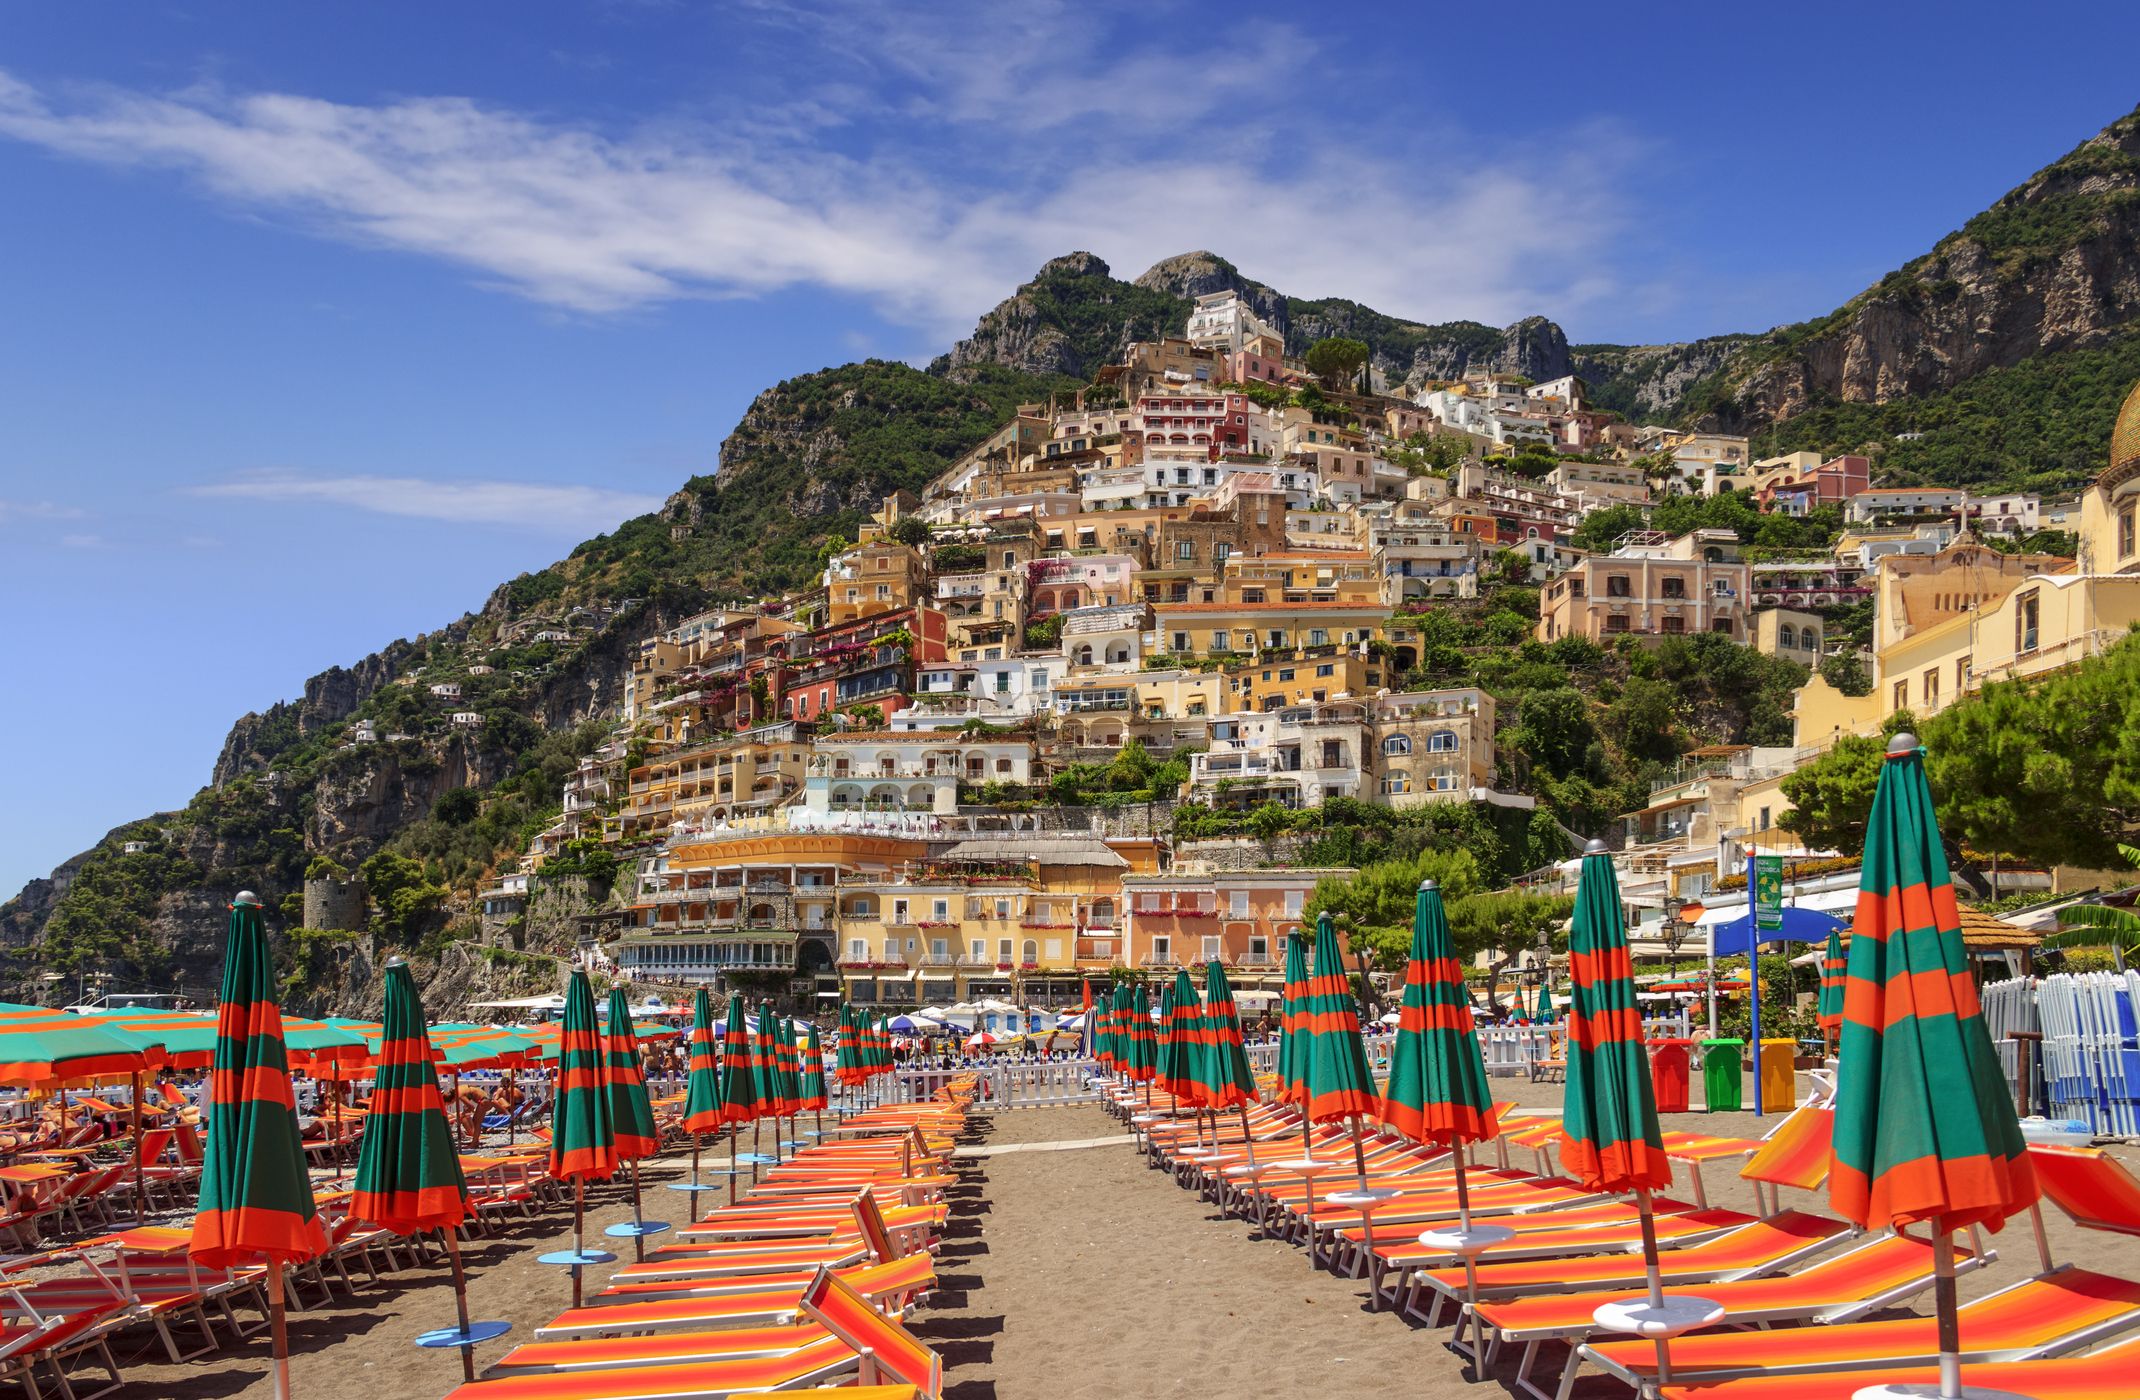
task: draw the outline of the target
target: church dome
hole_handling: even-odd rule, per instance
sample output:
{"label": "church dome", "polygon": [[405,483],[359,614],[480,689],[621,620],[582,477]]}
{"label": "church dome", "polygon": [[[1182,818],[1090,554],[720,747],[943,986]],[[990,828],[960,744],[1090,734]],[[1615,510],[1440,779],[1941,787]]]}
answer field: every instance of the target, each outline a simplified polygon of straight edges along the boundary
{"label": "church dome", "polygon": [[2107,470],[2102,480],[2105,487],[2140,474],[2140,383],[2136,383],[2121,407],[2114,428]]}

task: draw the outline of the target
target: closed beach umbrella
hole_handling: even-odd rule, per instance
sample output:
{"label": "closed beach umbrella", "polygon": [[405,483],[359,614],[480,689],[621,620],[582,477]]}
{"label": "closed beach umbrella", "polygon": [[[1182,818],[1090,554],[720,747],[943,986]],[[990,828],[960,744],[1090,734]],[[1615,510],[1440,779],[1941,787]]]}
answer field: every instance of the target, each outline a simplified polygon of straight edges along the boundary
{"label": "closed beach umbrella", "polygon": [[[1300,1022],[1300,1014],[1307,991],[1306,934],[1297,928],[1288,938],[1284,980],[1281,996],[1280,1024],[1281,1038],[1278,1060],[1278,1095],[1281,1101],[1305,1107],[1308,1098],[1305,1052],[1307,1043],[1305,1031]],[[1304,1146],[1306,1124],[1304,1119]]]}
{"label": "closed beach umbrella", "polygon": [[642,1202],[637,1160],[655,1153],[660,1147],[660,1131],[655,1124],[627,996],[621,988],[613,988],[609,998],[607,1027],[602,1036],[601,1084],[609,1109],[617,1156],[630,1163],[635,1249],[643,1258]]}
{"label": "closed beach umbrella", "polygon": [[1429,880],[1417,892],[1414,926],[1396,1036],[1391,1050],[1390,1075],[1381,1115],[1386,1125],[1419,1142],[1443,1146],[1488,1140],[1497,1135],[1493,1098],[1438,888]]}
{"label": "closed beach umbrella", "polygon": [[824,1070],[824,1061],[817,1027],[813,1023],[808,1030],[802,1056],[801,1075],[801,1108],[820,1114],[828,1104],[829,1098]]}
{"label": "closed beach umbrella", "polygon": [[1840,1035],[1845,1009],[1847,978],[1847,963],[1841,944],[1841,925],[1837,924],[1829,930],[1825,949],[1820,965],[1820,988],[1817,1005],[1817,1019],[1830,1042]]}
{"label": "closed beach umbrella", "polygon": [[836,1044],[835,1077],[841,1085],[852,1088],[865,1081],[868,1076],[862,1060],[859,1029],[855,1010],[850,1004],[841,1007]]}
{"label": "closed beach umbrella", "polygon": [[1148,990],[1140,983],[1133,988],[1125,985],[1121,994],[1125,1004],[1121,1015],[1126,1053],[1127,1073],[1132,1080],[1150,1085],[1162,1076],[1162,1060],[1171,1050],[1172,1027],[1170,1023],[1163,1028],[1153,1021]]}
{"label": "closed beach umbrella", "polygon": [[725,1019],[720,1067],[720,1111],[724,1122],[734,1125],[754,1120],[757,1116],[751,1066],[748,1016],[741,994],[732,995]]}
{"label": "closed beach umbrella", "polygon": [[[552,1122],[552,1138],[549,1169],[553,1179],[571,1179],[574,1191],[573,1255],[590,1262],[607,1262],[608,1256],[583,1250],[584,1188],[587,1179],[609,1180],[618,1164],[609,1100],[602,1082],[602,1051],[592,990],[585,970],[573,971],[566,995]],[[580,1266],[572,1266],[575,1308],[580,1304]]]}
{"label": "closed beach umbrella", "polygon": [[[453,1275],[459,1331],[426,1334],[427,1342],[460,1347],[466,1379],[474,1381],[473,1348],[479,1337],[469,1323],[465,1272],[458,1246],[457,1227],[472,1213],[452,1129],[446,1120],[420,995],[405,962],[398,954],[387,961],[384,977],[385,1010],[369,1115],[363,1132],[350,1210],[354,1217],[407,1236],[434,1229],[443,1232]],[[503,1325],[485,1324],[485,1336],[502,1334]]]}
{"label": "closed beach umbrella", "polygon": [[1550,984],[1542,981],[1539,989],[1534,1017],[1534,1021],[1540,1024],[1550,1024],[1555,1017]]}
{"label": "closed beach umbrella", "polygon": [[1199,1099],[1215,1112],[1237,1107],[1244,1113],[1244,1135],[1246,1131],[1245,1104],[1256,1097],[1255,1075],[1247,1059],[1236,1006],[1222,962],[1214,958],[1207,967],[1205,1019],[1207,1028],[1206,1058],[1199,1076]]}
{"label": "closed beach umbrella", "polygon": [[[1591,840],[1584,854],[1571,934],[1572,1005],[1568,1017],[1561,1159],[1565,1170],[1588,1190],[1635,1194],[1640,1219],[1648,1286],[1645,1334],[1656,1337],[1661,1380],[1670,1380],[1668,1336],[1709,1319],[1700,1315],[1715,1306],[1694,1298],[1666,1299],[1662,1292],[1651,1204],[1651,1190],[1671,1184],[1671,1165],[1663,1150],[1614,867],[1602,841]],[[1614,1330],[1645,1330],[1631,1325]]]}
{"label": "closed beach umbrella", "polygon": [[601,1083],[608,1102],[617,1158],[634,1159],[654,1154],[660,1146],[659,1132],[655,1124],[625,992],[620,987],[611,991],[608,1006],[609,1021],[602,1034]]}
{"label": "closed beach umbrella", "polygon": [[1868,822],[1861,882],[1847,967],[1830,1179],[1831,1202],[1837,1211],[1870,1230],[1925,1222],[1933,1233],[1942,1395],[1960,1394],[1951,1231],[1979,1223],[1993,1230],[2037,1200],[2039,1190],[1965,958],[1958,911],[1917,740],[1906,733],[1891,739]]}
{"label": "closed beach umbrella", "polygon": [[1414,925],[1397,1028],[1390,1056],[1390,1075],[1381,1115],[1387,1125],[1416,1141],[1450,1148],[1458,1208],[1458,1246],[1466,1260],[1468,1300],[1477,1303],[1465,1157],[1460,1145],[1490,1139],[1498,1134],[1492,1094],[1440,893],[1434,881],[1426,880],[1416,894]]}
{"label": "closed beach umbrella", "polygon": [[759,1117],[777,1117],[783,1112],[776,1030],[770,1003],[762,1003],[750,1039],[753,1103]]}
{"label": "closed beach umbrella", "polygon": [[1092,1028],[1093,1056],[1106,1071],[1118,1068],[1114,1032],[1114,988],[1100,994],[1096,1009],[1087,1019]]}
{"label": "closed beach umbrella", "polygon": [[1194,1105],[1200,1103],[1201,1033],[1201,1003],[1185,969],[1180,969],[1167,992],[1163,1018],[1169,1032],[1158,1068],[1159,1087],[1180,1101]]}
{"label": "closed beach umbrella", "polygon": [[719,1130],[724,1121],[721,1112],[721,1079],[719,1067],[718,1044],[709,992],[701,986],[694,994],[693,1019],[688,1042],[689,1054],[683,1127],[695,1135]]}
{"label": "closed beach umbrella", "polygon": [[267,1260],[276,1397],[287,1400],[289,1384],[282,1267],[324,1253],[328,1243],[313,1200],[282,1037],[274,971],[257,896],[242,890],[232,903],[217,1017],[217,1043],[211,1075],[212,1123],[200,1181],[198,1205],[189,1252],[200,1264],[218,1270],[249,1264],[257,1254]]}
{"label": "closed beach umbrella", "polygon": [[1303,1042],[1307,1092],[1305,1107],[1309,1122],[1327,1122],[1351,1119],[1359,1191],[1367,1190],[1358,1122],[1376,1113],[1378,1097],[1366,1056],[1357,1006],[1329,914],[1318,916],[1312,970],[1295,1016]]}
{"label": "closed beach umbrella", "polygon": [[794,1023],[784,1016],[776,1019],[782,1096],[785,1112],[791,1117],[800,1112],[802,1104],[800,1048]]}

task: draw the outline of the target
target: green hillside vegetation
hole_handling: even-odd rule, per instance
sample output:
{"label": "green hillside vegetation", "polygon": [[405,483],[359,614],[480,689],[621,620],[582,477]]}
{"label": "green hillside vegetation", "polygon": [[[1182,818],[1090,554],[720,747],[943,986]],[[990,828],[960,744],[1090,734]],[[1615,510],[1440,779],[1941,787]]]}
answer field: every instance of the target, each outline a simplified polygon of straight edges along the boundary
{"label": "green hillside vegetation", "polygon": [[[1979,489],[2078,490],[2103,469],[2118,408],[2140,374],[2140,334],[2127,333],[2108,345],[2032,358],[2010,367],[1994,368],[1955,387],[1918,398],[1875,404],[1828,401],[1780,423],[1762,428],[1753,440],[1757,458],[1808,449],[1830,455],[1871,445],[1879,448],[1875,469],[1898,485],[1928,484]],[[1924,432],[1922,441],[1895,441],[1896,434]]]}

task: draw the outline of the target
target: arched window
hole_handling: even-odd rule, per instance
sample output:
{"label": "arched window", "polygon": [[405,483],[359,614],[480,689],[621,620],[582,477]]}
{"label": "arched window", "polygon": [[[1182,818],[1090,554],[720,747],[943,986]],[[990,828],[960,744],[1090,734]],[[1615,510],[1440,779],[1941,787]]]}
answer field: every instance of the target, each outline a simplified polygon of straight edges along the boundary
{"label": "arched window", "polygon": [[1820,647],[1820,636],[1816,628],[1808,626],[1801,633],[1800,644],[1803,649],[1816,650]]}
{"label": "arched window", "polygon": [[1094,654],[1091,645],[1087,644],[1079,648],[1077,654],[1077,664],[1084,666],[1090,666],[1094,664],[1093,659]]}
{"label": "arched window", "polygon": [[1455,752],[1459,746],[1456,737],[1452,731],[1436,731],[1429,735],[1427,747],[1429,752]]}
{"label": "arched window", "polygon": [[1452,767],[1445,766],[1434,770],[1427,777],[1428,786],[1435,791],[1455,791],[1459,785],[1457,771]]}
{"label": "arched window", "polygon": [[1411,741],[1409,737],[1404,735],[1394,735],[1384,740],[1382,750],[1385,755],[1405,755],[1411,753]]}
{"label": "arched window", "polygon": [[1387,794],[1403,794],[1411,791],[1409,774],[1404,770],[1391,770],[1384,777],[1382,783],[1382,793]]}
{"label": "arched window", "polygon": [[1130,660],[1129,647],[1125,640],[1108,644],[1106,658],[1109,663],[1125,663]]}
{"label": "arched window", "polygon": [[1036,965],[1038,961],[1038,942],[1033,939],[1025,939],[1022,946],[1022,962],[1027,965]]}
{"label": "arched window", "polygon": [[1787,648],[1795,648],[1797,644],[1796,631],[1790,623],[1784,623],[1779,626],[1778,637],[1779,646]]}
{"label": "arched window", "polygon": [[1095,926],[1112,926],[1114,921],[1114,907],[1112,899],[1098,899],[1093,902],[1090,911],[1090,923]]}

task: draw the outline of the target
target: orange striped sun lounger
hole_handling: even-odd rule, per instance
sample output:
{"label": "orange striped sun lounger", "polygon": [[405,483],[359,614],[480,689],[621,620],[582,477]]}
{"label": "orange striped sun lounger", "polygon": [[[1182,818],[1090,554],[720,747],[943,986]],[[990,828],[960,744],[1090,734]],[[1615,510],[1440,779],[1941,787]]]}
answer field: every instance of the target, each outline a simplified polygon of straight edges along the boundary
{"label": "orange striped sun lounger", "polygon": [[[1515,1232],[1512,1238],[1478,1256],[1480,1263],[1641,1250],[1640,1217],[1635,1207],[1609,1201],[1571,1209],[1494,1217],[1494,1223]],[[1407,1286],[1406,1272],[1451,1263],[1453,1256],[1418,1243],[1417,1233],[1392,1229],[1390,1238],[1383,1237],[1378,1218],[1373,1256],[1366,1254],[1364,1229],[1338,1231],[1329,1248],[1346,1276],[1358,1278],[1371,1274],[1373,1285],[1387,1297]],[[1727,1210],[1698,1208],[1689,1203],[1658,1197],[1653,1199],[1653,1233],[1661,1249],[1680,1248],[1709,1241],[1753,1222],[1755,1218]],[[1434,1223],[1445,1223],[1457,1218],[1453,1209]]]}
{"label": "orange striped sun lounger", "polygon": [[814,1321],[800,1324],[713,1332],[687,1332],[662,1336],[531,1343],[517,1346],[486,1370],[487,1379],[675,1365],[782,1358],[836,1340]]}
{"label": "orange striped sun lounger", "polygon": [[[1960,1375],[1962,1387],[2026,1395],[2033,1400],[2140,1400],[2140,1338],[2078,1357],[2020,1362],[1963,1365]],[[1755,1377],[1712,1384],[1663,1385],[1659,1400],[1849,1400],[1862,1388],[1873,1386],[1923,1385],[1936,1395],[1940,1373],[1936,1365],[1810,1375]]]}
{"label": "orange striped sun lounger", "polygon": [[[1817,1191],[1826,1180],[1832,1157],[1833,1112],[1821,1107],[1808,1107],[1795,1110],[1760,1145],[1741,1169],[1740,1176],[1754,1184],[1757,1201],[1765,1211],[1773,1212],[1781,1207],[1777,1188],[1788,1187],[1804,1191]],[[1769,1186],[1769,1202],[1761,1203],[1761,1186]]]}
{"label": "orange striped sun lounger", "polygon": [[868,1259],[868,1248],[858,1235],[803,1249],[749,1251],[748,1255],[634,1263],[616,1270],[598,1298],[644,1299],[704,1296],[750,1290],[766,1277],[797,1276],[822,1265],[840,1269]]}
{"label": "orange striped sun lounger", "polygon": [[[0,1295],[0,1305],[20,1320],[0,1325],[0,1379],[11,1378],[21,1380],[32,1397],[40,1394],[33,1370],[39,1362],[49,1363],[69,1400],[94,1400],[120,1388],[123,1383],[108,1344],[109,1333],[119,1327],[122,1304],[106,1302],[65,1312],[41,1312],[12,1291]],[[76,1391],[64,1368],[68,1359],[87,1351],[95,1351],[112,1382],[84,1396]]]}
{"label": "orange striped sun lounger", "polygon": [[856,1370],[859,1357],[853,1348],[829,1334],[814,1344],[780,1356],[703,1360],[688,1363],[577,1372],[572,1371],[513,1374],[462,1385],[449,1393],[449,1400],[723,1400],[727,1397],[812,1386]]}
{"label": "orange striped sun lounger", "polygon": [[[629,1336],[653,1336],[672,1332],[767,1327],[791,1324],[798,1314],[800,1293],[814,1273],[807,1277],[791,1276],[776,1283],[762,1277],[751,1281],[761,1286],[749,1291],[707,1297],[618,1302],[597,1297],[590,1306],[567,1311],[533,1334],[540,1341]],[[839,1273],[858,1292],[888,1310],[900,1310],[927,1293],[936,1282],[932,1258],[915,1254],[888,1264],[857,1266]]]}
{"label": "orange striped sun lounger", "polygon": [[[2065,1266],[1962,1305],[1956,1312],[1963,1363],[2024,1361],[2076,1351],[2140,1322],[2140,1283]],[[1936,1318],[1927,1317],[1759,1332],[1708,1333],[1681,1337],[1668,1344],[1674,1379],[1682,1385],[1755,1375],[1807,1373],[1936,1364],[1939,1353]],[[1634,1386],[1655,1389],[1658,1350],[1652,1341],[1589,1343],[1579,1349],[1580,1357]]]}
{"label": "orange striped sun lounger", "polygon": [[[1727,1309],[1727,1326],[1766,1326],[1782,1321],[1828,1324],[1844,1323],[1897,1304],[1933,1286],[1933,1244],[1928,1240],[1906,1235],[1886,1235],[1791,1276],[1705,1284],[1700,1295]],[[1554,1400],[1566,1400],[1575,1382],[1582,1352],[1574,1346],[1600,1330],[1592,1314],[1603,1304],[1647,1297],[1646,1286],[1480,1303],[1475,1314],[1479,1326],[1492,1334],[1483,1364],[1491,1366],[1503,1342],[1525,1343],[1514,1384],[1540,1400],[1550,1400],[1529,1378],[1540,1345],[1547,1340],[1567,1341],[1572,1347]],[[1956,1274],[1967,1273],[1996,1260],[1997,1254],[1956,1248]]]}
{"label": "orange striped sun lounger", "polygon": [[[1812,1257],[1859,1233],[1848,1223],[1802,1212],[1786,1211],[1745,1225],[1707,1243],[1666,1251],[1661,1257],[1661,1282],[1667,1287],[1724,1282],[1778,1272]],[[1638,1251],[1579,1258],[1552,1258],[1481,1264],[1476,1270],[1477,1295],[1481,1300],[1531,1297],[1549,1293],[1637,1287],[1646,1284],[1646,1273]],[[1402,1310],[1428,1327],[1438,1326],[1442,1301],[1463,1302],[1469,1281],[1463,1267],[1415,1270]],[[1431,1306],[1423,1314],[1417,1305],[1431,1299]]]}

